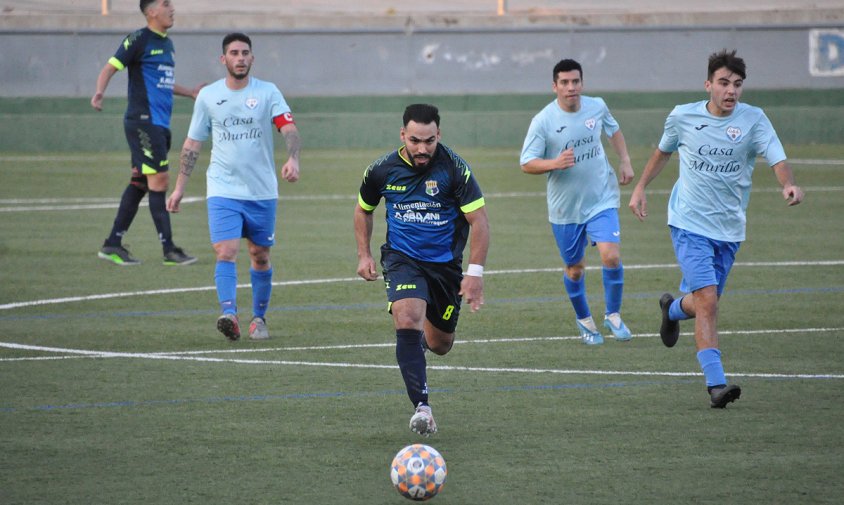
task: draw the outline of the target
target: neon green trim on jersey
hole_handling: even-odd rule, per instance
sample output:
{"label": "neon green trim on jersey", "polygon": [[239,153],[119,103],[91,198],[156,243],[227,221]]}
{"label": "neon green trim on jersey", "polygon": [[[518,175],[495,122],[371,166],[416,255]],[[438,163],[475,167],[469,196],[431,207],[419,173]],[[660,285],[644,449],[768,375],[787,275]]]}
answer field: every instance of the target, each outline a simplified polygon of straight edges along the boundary
{"label": "neon green trim on jersey", "polygon": [[375,210],[376,206],[369,205],[369,204],[365,202],[360,194],[358,196],[358,202],[361,208],[367,212],[371,212]]}
{"label": "neon green trim on jersey", "polygon": [[169,160],[164,160],[159,163],[160,168],[161,167],[168,166],[169,164]]}
{"label": "neon green trim on jersey", "polygon": [[109,65],[110,64],[119,71],[123,70],[125,67],[122,62],[115,57],[111,57],[108,61]]}
{"label": "neon green trim on jersey", "polygon": [[464,214],[472,212],[484,206],[485,202],[483,196],[481,198],[463,206],[460,209]]}
{"label": "neon green trim on jersey", "polygon": [[400,158],[401,159],[409,166],[413,167],[412,163],[405,155],[406,150],[406,146],[402,145],[397,151],[398,154]]}
{"label": "neon green trim on jersey", "polygon": [[142,164],[142,174],[147,175],[156,174],[159,172],[146,164]]}

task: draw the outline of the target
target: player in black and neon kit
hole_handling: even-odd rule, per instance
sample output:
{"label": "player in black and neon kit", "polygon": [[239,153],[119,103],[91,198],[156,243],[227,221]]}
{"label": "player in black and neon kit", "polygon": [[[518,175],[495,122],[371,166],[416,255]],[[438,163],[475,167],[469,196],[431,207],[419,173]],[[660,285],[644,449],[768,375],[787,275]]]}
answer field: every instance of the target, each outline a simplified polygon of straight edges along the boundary
{"label": "player in black and neon kit", "polygon": [[174,74],[174,45],[165,32],[173,26],[174,9],[171,0],[140,0],[140,8],[147,20],[147,26],[127,36],[99,74],[91,105],[97,110],[102,110],[103,95],[113,75],[120,70],[128,69],[128,105],[124,118],[124,130],[131,152],[132,173],[130,182],[123,193],[117,215],[110,234],[99,253],[100,258],[123,266],[140,264],[122,244],[122,237],[128,230],[138,210],[139,205],[148,191],[150,211],[163,248],[165,265],[187,265],[195,262],[196,258],[188,255],[173,243],[170,218],[166,210],[166,194],[168,186],[168,153],[171,143],[170,122],[174,94],[195,98],[201,86],[192,90],[176,85]]}
{"label": "player in black and neon kit", "polygon": [[[402,147],[382,157],[367,168],[360,189],[354,220],[359,261],[357,273],[366,280],[376,280],[378,275],[370,247],[373,225],[373,211],[383,197],[385,201],[387,228],[386,242],[381,248],[381,261],[389,304],[396,331],[396,356],[409,397],[416,410],[410,422],[411,430],[426,436],[438,431],[429,406],[424,347],[439,355],[447,354],[453,344],[463,296],[474,313],[483,303],[483,269],[489,245],[488,221],[483,195],[467,163],[449,148],[440,143],[439,116],[437,108],[431,105],[415,104],[406,108],[401,131]],[[468,239],[470,246],[469,264],[465,277],[462,273],[462,255]]]}

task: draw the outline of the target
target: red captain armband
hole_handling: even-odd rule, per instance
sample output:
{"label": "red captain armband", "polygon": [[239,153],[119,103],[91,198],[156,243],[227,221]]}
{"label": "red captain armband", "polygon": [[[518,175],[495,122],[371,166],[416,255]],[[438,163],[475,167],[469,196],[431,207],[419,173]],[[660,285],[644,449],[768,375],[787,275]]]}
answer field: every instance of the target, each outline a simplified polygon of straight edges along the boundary
{"label": "red captain armband", "polygon": [[273,122],[277,129],[280,131],[282,127],[288,124],[293,124],[295,123],[292,115],[289,111],[285,113],[277,116],[273,118]]}

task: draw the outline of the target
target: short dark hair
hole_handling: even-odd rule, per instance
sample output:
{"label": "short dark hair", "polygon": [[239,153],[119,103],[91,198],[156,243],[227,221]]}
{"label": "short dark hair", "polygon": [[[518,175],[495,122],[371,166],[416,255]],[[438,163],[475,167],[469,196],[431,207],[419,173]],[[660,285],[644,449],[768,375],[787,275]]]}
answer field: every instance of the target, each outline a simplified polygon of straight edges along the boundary
{"label": "short dark hair", "polygon": [[733,73],[739,75],[742,79],[746,79],[746,66],[744,60],[736,55],[736,50],[729,51],[725,49],[721,51],[711,54],[708,61],[708,80],[711,80],[715,72],[722,68],[726,68]]}
{"label": "short dark hair", "polygon": [[571,71],[576,70],[580,72],[581,80],[583,77],[583,73],[581,65],[576,61],[572,59],[563,59],[558,62],[554,67],[552,77],[552,82],[556,82],[559,72],[567,72]]}
{"label": "short dark hair", "polygon": [[155,3],[158,0],[140,0],[139,6],[142,13],[146,14],[145,13],[146,8],[151,4]]}
{"label": "short dark hair", "polygon": [[405,108],[403,119],[403,125],[407,126],[410,121],[413,121],[422,124],[427,124],[434,122],[439,128],[440,118],[437,106],[426,104],[411,104]]}
{"label": "short dark hair", "polygon": [[222,50],[225,55],[228,45],[235,41],[245,42],[251,50],[252,46],[252,41],[246,34],[238,32],[234,32],[226,35],[223,39],[222,44]]}

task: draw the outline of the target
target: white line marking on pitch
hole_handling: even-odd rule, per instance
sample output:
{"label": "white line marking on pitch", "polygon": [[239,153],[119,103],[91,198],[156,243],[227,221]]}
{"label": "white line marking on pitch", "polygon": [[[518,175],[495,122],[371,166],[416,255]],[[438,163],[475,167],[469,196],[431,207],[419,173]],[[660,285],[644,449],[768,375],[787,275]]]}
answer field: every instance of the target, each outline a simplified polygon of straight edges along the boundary
{"label": "white line marking on pitch", "polygon": [[[387,343],[361,344],[348,344],[313,346],[297,346],[266,348],[205,350],[195,351],[179,351],[151,353],[158,355],[189,355],[210,354],[280,352],[342,350],[394,347],[395,343],[389,342]],[[456,339],[454,345],[473,344],[485,344],[531,342],[558,341],[567,340],[580,340],[581,336],[546,336],[542,337],[510,337],[486,339]],[[789,333],[817,333],[837,331],[844,331],[844,327],[840,328],[810,328],[763,330],[720,330],[719,335],[755,335]],[[647,333],[643,334],[637,333],[634,338],[654,338],[660,335],[656,333]],[[682,332],[682,336],[692,336],[693,332]]]}
{"label": "white line marking on pitch", "polygon": [[[396,369],[397,365],[368,364],[341,362],[325,362],[278,360],[265,360],[234,358],[216,358],[200,356],[196,354],[306,350],[340,350],[354,348],[393,347],[394,343],[327,346],[294,347],[254,350],[187,351],[179,353],[135,353],[71,349],[0,342],[0,347],[21,350],[58,353],[77,357],[98,358],[133,358],[172,361],[186,361],[259,365],[277,365],[371,369]],[[428,365],[429,370],[505,373],[588,375],[692,377],[702,375],[698,372],[675,372],[565,369],[506,367],[478,367],[443,365]],[[731,372],[730,376],[741,377],[774,378],[831,379],[844,379],[844,374],[799,374]],[[801,329],[769,330],[749,330],[721,331],[723,335],[734,334],[739,335],[793,333],[813,333],[842,331],[844,328],[803,328]],[[482,339],[458,341],[462,344],[479,344],[515,342],[562,340],[576,340],[580,337],[526,337],[524,338]],[[653,337],[657,334],[647,334],[636,337]],[[17,361],[28,358],[12,358]]]}
{"label": "white line marking on pitch", "polygon": [[[46,305],[141,296],[174,294],[216,290],[215,286],[205,286],[190,288],[175,288],[155,290],[89,295],[8,303],[0,305],[0,311],[28,307]],[[822,261],[795,261],[773,262],[741,262],[735,263],[734,267],[754,267],[837,266],[844,265],[844,260],[826,260]],[[317,279],[291,281],[281,281],[273,282],[272,286],[296,286],[335,283],[364,281],[358,277]],[[552,268],[489,270],[485,271],[488,275],[563,272],[563,267],[554,267]],[[670,269],[677,268],[675,263],[667,264],[633,265],[624,264],[626,270]],[[251,288],[251,284],[238,284],[236,288],[241,289]],[[603,267],[597,266],[589,266],[585,269],[596,271]]]}

